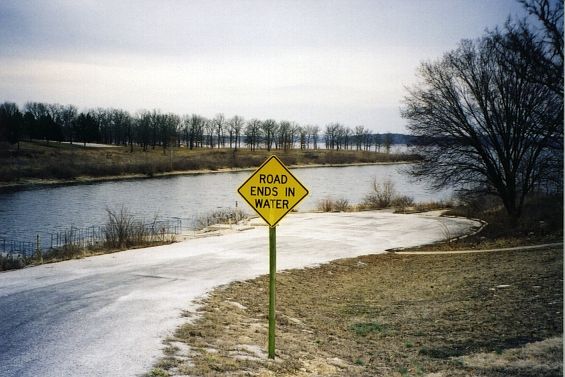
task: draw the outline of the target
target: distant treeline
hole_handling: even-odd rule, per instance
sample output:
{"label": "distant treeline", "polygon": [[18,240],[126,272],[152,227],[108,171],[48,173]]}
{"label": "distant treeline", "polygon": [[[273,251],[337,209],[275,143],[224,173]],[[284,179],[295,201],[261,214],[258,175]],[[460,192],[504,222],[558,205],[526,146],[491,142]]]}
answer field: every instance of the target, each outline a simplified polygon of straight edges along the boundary
{"label": "distant treeline", "polygon": [[157,110],[137,112],[133,115],[121,109],[101,108],[79,112],[76,106],[33,102],[26,103],[22,109],[12,102],[4,102],[0,107],[0,140],[19,145],[20,140],[39,140],[78,143],[100,143],[133,147],[140,146],[145,150],[158,147],[165,150],[171,146],[193,148],[241,148],[242,144],[249,149],[286,150],[297,148],[303,149],[368,150],[389,152],[392,144],[410,144],[415,141],[408,135],[385,133],[374,133],[364,126],[347,127],[339,123],[327,124],[323,130],[317,125],[300,125],[295,122],[253,119],[247,120],[237,115],[227,118],[220,112],[212,120],[196,114],[180,116],[172,113],[162,113]]}

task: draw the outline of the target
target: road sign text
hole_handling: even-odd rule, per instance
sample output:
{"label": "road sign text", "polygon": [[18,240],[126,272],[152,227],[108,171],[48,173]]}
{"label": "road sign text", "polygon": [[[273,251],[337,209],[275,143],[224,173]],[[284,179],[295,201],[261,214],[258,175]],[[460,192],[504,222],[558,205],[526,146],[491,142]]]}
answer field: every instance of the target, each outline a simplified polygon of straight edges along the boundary
{"label": "road sign text", "polygon": [[272,156],[260,166],[257,170],[238,190],[240,194],[247,202],[270,226],[274,226],[308,194],[308,191],[293,175],[282,163],[277,157]]}

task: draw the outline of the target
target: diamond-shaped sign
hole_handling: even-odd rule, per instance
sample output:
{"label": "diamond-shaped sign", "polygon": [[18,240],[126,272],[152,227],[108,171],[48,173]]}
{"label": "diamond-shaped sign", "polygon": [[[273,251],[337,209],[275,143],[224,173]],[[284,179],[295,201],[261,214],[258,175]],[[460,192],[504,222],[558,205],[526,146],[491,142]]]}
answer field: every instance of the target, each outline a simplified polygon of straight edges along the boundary
{"label": "diamond-shaped sign", "polygon": [[308,191],[292,174],[276,156],[271,156],[239,187],[238,192],[253,209],[272,227],[273,227],[289,212],[301,201],[308,195]]}

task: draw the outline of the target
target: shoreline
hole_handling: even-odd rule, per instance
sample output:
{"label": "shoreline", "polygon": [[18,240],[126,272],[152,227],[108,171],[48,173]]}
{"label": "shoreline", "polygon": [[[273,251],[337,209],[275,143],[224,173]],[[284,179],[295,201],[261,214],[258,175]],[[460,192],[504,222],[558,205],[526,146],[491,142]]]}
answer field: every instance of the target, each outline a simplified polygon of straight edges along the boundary
{"label": "shoreline", "polygon": [[[0,182],[0,192],[22,190],[47,187],[74,185],[135,180],[172,177],[177,176],[184,176],[208,174],[230,173],[248,171],[254,171],[259,167],[248,167],[244,168],[231,168],[209,169],[178,171],[159,173],[150,176],[146,174],[128,174],[113,176],[103,176],[99,177],[85,176],[79,176],[73,179],[47,179],[31,178],[23,179],[18,182]],[[319,164],[297,165],[288,165],[288,169],[301,169],[327,167],[345,167],[356,166],[379,165],[399,165],[415,163],[415,161],[397,161],[395,162],[367,162],[336,164]]]}

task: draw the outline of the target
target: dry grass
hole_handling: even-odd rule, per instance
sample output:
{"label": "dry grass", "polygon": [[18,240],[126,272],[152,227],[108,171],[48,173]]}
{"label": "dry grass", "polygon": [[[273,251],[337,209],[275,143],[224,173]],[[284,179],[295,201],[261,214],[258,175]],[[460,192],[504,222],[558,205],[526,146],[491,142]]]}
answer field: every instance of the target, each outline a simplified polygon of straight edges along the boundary
{"label": "dry grass", "polygon": [[243,211],[237,208],[226,208],[215,210],[202,216],[196,220],[196,229],[203,229],[212,225],[221,224],[235,224],[247,217],[247,214]]}
{"label": "dry grass", "polygon": [[286,165],[337,164],[412,161],[417,159],[415,155],[390,154],[371,152],[353,151],[303,150],[276,151],[239,149],[235,151],[231,149],[198,149],[190,150],[184,147],[175,148],[171,156],[170,149],[164,153],[162,148],[156,147],[145,152],[137,146],[131,154],[129,147],[84,148],[79,144],[71,145],[54,142],[21,142],[20,151],[16,152],[16,147],[6,144],[0,145],[0,176],[2,182],[11,182],[35,178],[42,179],[68,180],[80,177],[104,177],[126,175],[139,175],[152,176],[168,172],[183,171],[215,170],[227,168],[247,168],[259,166],[269,155],[276,154]]}
{"label": "dry grass", "polygon": [[317,204],[317,210],[321,212],[351,212],[356,210],[358,208],[355,206],[350,204],[348,200],[343,198],[338,199],[327,198],[320,200]]}
{"label": "dry grass", "polygon": [[[407,256],[388,254],[340,260],[315,268],[277,273],[277,359],[273,361],[266,359],[268,280],[266,276],[216,289],[204,302],[196,317],[178,329],[174,341],[187,342],[190,351],[176,353],[182,360],[172,368],[160,368],[159,373],[201,376],[467,376],[562,376],[562,364],[559,359],[560,349],[553,348],[550,354],[539,353],[539,348],[519,348],[530,343],[562,335],[563,257],[561,248],[531,251],[496,252],[485,254]],[[492,352],[528,362],[496,363],[476,362]]]}
{"label": "dry grass", "polygon": [[483,198],[464,206],[454,206],[444,214],[448,215],[461,216],[481,219],[487,224],[480,232],[472,236],[459,239],[452,242],[447,242],[414,248],[410,250],[444,250],[491,249],[512,247],[559,242],[563,242],[563,202],[561,196],[533,196],[528,199],[524,207],[522,216],[518,219],[513,219],[508,217],[503,207],[496,199]]}

